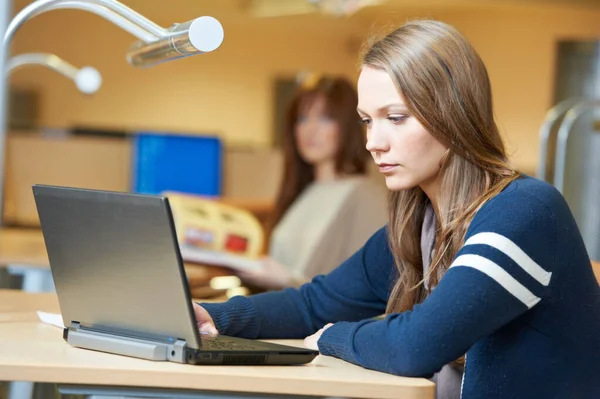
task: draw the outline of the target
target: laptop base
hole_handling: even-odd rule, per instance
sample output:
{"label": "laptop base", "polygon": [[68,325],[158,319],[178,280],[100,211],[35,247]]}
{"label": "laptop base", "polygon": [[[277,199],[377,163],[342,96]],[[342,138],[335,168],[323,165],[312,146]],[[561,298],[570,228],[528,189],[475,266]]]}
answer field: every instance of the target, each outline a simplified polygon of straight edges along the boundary
{"label": "laptop base", "polygon": [[172,343],[161,342],[135,337],[122,336],[96,330],[84,328],[77,322],[72,322],[70,326],[64,329],[63,338],[71,345],[75,347],[139,358],[143,359],[159,361],[170,361],[182,363],[186,363],[185,356],[187,344],[184,340],[178,340]]}
{"label": "laptop base", "polygon": [[[64,340],[74,347],[149,360],[160,361],[168,361],[196,365],[299,365],[309,363],[317,356],[318,352],[304,349],[258,342],[249,342],[256,347],[247,350],[233,349],[224,349],[212,350],[208,348],[196,349],[189,347],[185,340],[178,339],[171,343],[167,340],[152,339],[112,332],[107,328],[99,326],[89,327],[83,326],[78,322],[72,322],[69,327],[64,329],[63,334]],[[226,341],[250,341],[231,337],[221,337]]]}

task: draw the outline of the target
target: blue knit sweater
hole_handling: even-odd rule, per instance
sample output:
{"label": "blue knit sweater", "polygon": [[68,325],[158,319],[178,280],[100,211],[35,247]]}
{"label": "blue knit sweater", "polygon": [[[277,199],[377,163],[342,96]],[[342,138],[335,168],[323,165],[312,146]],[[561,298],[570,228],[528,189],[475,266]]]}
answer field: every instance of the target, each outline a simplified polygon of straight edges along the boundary
{"label": "blue knit sweater", "polygon": [[600,289],[591,269],[591,264],[578,229],[565,201],[553,187],[530,177],[524,177],[515,181],[478,211],[468,229],[464,245],[437,286],[425,300],[410,311],[389,315],[383,320],[372,320],[374,316],[384,313],[395,275],[394,261],[388,245],[387,230],[383,228],[372,236],[362,249],[327,276],[319,276],[301,288],[246,297],[235,297],[223,304],[202,304],[212,316],[220,333],[250,338],[304,338],[330,322],[336,324],[325,331],[318,343],[321,353],[340,358],[367,368],[404,376],[429,377],[446,364],[467,353],[461,398],[600,398]]}

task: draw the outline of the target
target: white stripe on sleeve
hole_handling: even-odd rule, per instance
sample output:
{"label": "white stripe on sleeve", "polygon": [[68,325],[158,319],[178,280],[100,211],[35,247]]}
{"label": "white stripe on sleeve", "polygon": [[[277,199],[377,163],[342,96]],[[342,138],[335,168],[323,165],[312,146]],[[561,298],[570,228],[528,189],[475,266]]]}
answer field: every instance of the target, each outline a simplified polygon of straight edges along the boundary
{"label": "white stripe on sleeve", "polygon": [[507,291],[523,303],[530,309],[539,302],[541,298],[537,297],[529,290],[496,263],[479,255],[468,254],[459,256],[455,260],[450,267],[470,267],[480,271],[488,276],[498,283]]}
{"label": "white stripe on sleeve", "polygon": [[484,233],[479,233],[471,237],[465,242],[464,246],[478,244],[488,245],[502,252],[512,259],[513,261],[542,285],[548,286],[552,273],[545,270],[539,265],[518,246],[514,242],[502,235],[490,232],[486,232]]}

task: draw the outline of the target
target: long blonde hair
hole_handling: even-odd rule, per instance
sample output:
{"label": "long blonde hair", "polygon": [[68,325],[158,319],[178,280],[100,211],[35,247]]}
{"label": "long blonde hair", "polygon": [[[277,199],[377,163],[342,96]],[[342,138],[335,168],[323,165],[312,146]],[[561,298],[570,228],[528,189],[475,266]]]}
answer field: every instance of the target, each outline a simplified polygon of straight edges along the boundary
{"label": "long blonde hair", "polygon": [[[410,112],[436,140],[447,146],[448,150],[441,161],[438,178],[439,188],[437,195],[437,226],[434,256],[428,272],[429,286],[434,288],[447,270],[456,254],[463,245],[466,232],[473,217],[483,204],[502,190],[520,175],[509,165],[504,145],[494,120],[491,89],[487,71],[477,52],[461,34],[449,25],[436,21],[421,20],[407,23],[369,46],[363,57],[363,65],[385,71],[392,77]],[[390,196],[389,240],[398,271],[398,278],[392,290],[387,307],[387,313],[409,310],[426,297],[420,241],[424,216],[429,200],[419,186],[408,190],[392,192]]]}

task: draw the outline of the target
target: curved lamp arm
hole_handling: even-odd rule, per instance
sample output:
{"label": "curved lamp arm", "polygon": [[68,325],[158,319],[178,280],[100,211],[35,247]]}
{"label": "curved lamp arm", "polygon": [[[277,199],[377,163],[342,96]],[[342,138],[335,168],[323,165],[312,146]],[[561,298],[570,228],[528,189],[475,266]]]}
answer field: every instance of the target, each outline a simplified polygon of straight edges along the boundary
{"label": "curved lamp arm", "polygon": [[102,83],[102,78],[100,74],[95,68],[88,66],[78,68],[67,62],[61,58],[53,54],[41,53],[29,53],[15,56],[9,59],[6,64],[6,68],[5,72],[6,76],[19,69],[25,66],[34,65],[39,65],[47,67],[74,81],[78,89],[85,94],[93,94],[99,89]]}
{"label": "curved lamp arm", "polygon": [[143,67],[155,65],[161,62],[216,50],[223,43],[224,34],[222,26],[215,18],[206,16],[200,17],[182,24],[174,24],[170,29],[164,29],[140,14],[116,0],[37,0],[20,11],[10,23],[5,33],[3,42],[5,49],[9,46],[12,39],[17,30],[28,20],[47,11],[69,8],[79,9],[93,12],[105,18],[138,37],[141,41],[133,45],[127,55],[129,63],[138,67]]}
{"label": "curved lamp arm", "polygon": [[[129,21],[133,24],[150,33],[156,38],[158,38],[165,34],[165,30],[135,11],[115,0],[37,0],[22,9],[13,19],[8,26],[4,36],[4,46],[8,45],[16,32],[25,22],[34,17],[43,13],[57,9],[73,8],[89,11],[90,8],[95,8],[103,7],[107,9]],[[106,17],[112,22],[111,16],[98,14],[101,16]],[[88,4],[89,6],[83,5]]]}
{"label": "curved lamp arm", "polygon": [[[49,11],[64,9],[73,9],[85,11],[92,13],[112,22],[124,30],[141,40],[147,42],[151,42],[160,38],[148,30],[126,18],[123,14],[118,13],[108,7],[88,2],[83,2],[79,0],[64,0],[50,6],[42,7],[30,16],[29,19],[46,12]],[[19,29],[18,25],[15,29]]]}

